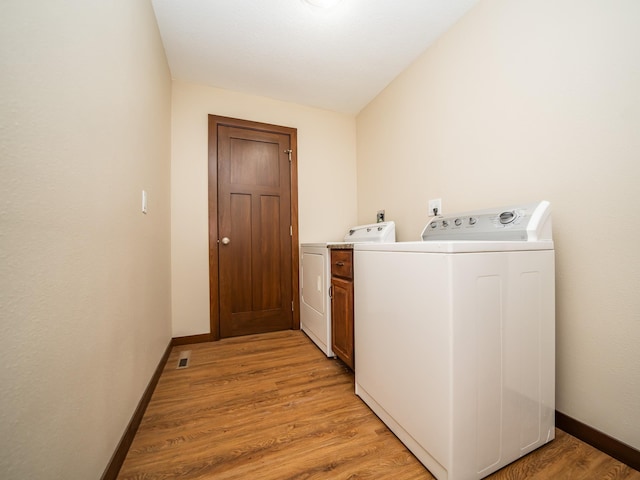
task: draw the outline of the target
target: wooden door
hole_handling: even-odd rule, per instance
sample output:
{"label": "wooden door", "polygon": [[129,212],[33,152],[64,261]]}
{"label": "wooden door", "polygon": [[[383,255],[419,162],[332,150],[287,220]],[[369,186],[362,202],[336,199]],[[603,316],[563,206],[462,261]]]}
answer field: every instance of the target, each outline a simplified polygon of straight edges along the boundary
{"label": "wooden door", "polygon": [[[215,132],[216,165],[210,165],[210,280],[217,272],[217,281],[212,281],[211,302],[213,338],[221,338],[295,328],[297,324],[293,309],[297,303],[297,245],[295,213],[292,167],[294,158],[295,130],[263,124],[213,117]],[[216,190],[215,213],[211,211],[211,173],[213,166],[216,172]],[[217,282],[217,292],[212,290]],[[211,228],[213,222],[217,228]]]}

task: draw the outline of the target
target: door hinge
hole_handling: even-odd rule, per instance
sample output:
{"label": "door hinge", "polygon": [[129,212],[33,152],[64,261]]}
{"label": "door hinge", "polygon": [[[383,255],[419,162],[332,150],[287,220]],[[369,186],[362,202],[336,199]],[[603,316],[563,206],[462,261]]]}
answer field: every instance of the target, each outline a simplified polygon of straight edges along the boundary
{"label": "door hinge", "polygon": [[292,229],[292,225],[290,225],[290,236],[292,237],[293,234]]}
{"label": "door hinge", "polygon": [[292,162],[292,149],[283,150],[285,151],[283,152],[288,154],[288,158],[289,162]]}

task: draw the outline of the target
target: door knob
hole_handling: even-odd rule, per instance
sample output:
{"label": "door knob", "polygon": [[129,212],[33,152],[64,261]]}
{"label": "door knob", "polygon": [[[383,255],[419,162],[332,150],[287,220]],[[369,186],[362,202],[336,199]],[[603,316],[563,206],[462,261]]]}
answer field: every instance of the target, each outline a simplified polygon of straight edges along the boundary
{"label": "door knob", "polygon": [[230,243],[230,239],[227,237],[223,237],[221,240],[222,244],[225,245],[229,244]]}

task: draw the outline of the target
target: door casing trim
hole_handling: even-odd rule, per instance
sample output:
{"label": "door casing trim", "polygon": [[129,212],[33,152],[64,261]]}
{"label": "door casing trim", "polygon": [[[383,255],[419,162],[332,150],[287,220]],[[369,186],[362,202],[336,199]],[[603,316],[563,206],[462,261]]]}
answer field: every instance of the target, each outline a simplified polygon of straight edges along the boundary
{"label": "door casing trim", "polygon": [[291,218],[292,233],[291,238],[291,270],[292,280],[291,284],[293,305],[292,320],[292,329],[300,329],[299,270],[298,200],[297,147],[297,128],[281,126],[215,115],[208,115],[208,221],[209,251],[209,276],[210,336],[211,340],[220,340],[219,296],[218,249],[218,197],[217,184],[218,159],[217,138],[218,126],[229,126],[288,135],[290,139],[290,149],[292,150],[290,174]]}

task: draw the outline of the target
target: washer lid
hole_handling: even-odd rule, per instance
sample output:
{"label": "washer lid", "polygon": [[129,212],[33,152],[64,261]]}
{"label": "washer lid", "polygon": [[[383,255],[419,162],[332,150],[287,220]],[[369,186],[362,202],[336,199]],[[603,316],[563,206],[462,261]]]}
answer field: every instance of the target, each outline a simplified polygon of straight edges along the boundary
{"label": "washer lid", "polygon": [[401,242],[377,244],[373,243],[361,244],[355,244],[353,249],[357,252],[362,251],[393,252],[420,253],[443,253],[447,254],[464,253],[492,252],[527,251],[550,250],[554,250],[554,243],[550,240],[543,240],[541,241],[430,241]]}
{"label": "washer lid", "polygon": [[545,201],[517,206],[495,208],[437,217],[427,224],[422,233],[422,241],[453,241],[466,240],[489,241],[522,241],[527,242],[552,239],[550,209],[550,203]]}

